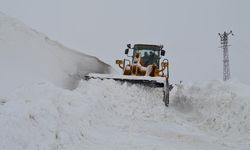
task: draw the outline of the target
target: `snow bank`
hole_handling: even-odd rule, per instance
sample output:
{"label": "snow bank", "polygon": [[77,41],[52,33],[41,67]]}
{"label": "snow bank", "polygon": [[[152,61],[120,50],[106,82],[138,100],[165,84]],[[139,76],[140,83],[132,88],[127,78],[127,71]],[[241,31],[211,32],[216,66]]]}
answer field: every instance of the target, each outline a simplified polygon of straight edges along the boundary
{"label": "snow bank", "polygon": [[[170,149],[174,150],[179,149],[197,150],[202,149],[225,149],[227,150],[240,149],[246,150],[250,148],[249,135],[249,94],[247,93],[249,87],[239,84],[224,83],[217,81],[184,86],[181,92],[173,91],[169,108],[165,107],[162,101],[162,89],[157,89],[145,88],[145,87],[119,83],[112,80],[90,80],[81,82],[79,87],[72,91],[55,87],[55,86],[47,82],[38,82],[18,88],[13,95],[0,99],[0,149],[23,149],[27,150],[40,149],[58,149],[62,150],[71,149],[143,149],[150,150],[154,149],[161,150]],[[238,95],[232,99],[231,91]],[[244,111],[240,108],[244,104]],[[227,126],[230,122],[231,129]]]}
{"label": "snow bank", "polygon": [[[150,143],[150,137],[147,142],[139,138],[134,138],[135,142],[131,139],[129,140],[126,138],[132,134],[133,119],[146,118],[154,116],[153,112],[141,112],[142,110],[159,109],[165,110],[163,102],[152,94],[145,92],[140,87],[134,86],[127,91],[128,87],[125,83],[122,85],[111,80],[107,81],[91,80],[89,81],[83,81],[77,89],[72,91],[58,88],[47,82],[40,82],[27,85],[15,90],[11,96],[5,98],[1,98],[0,113],[0,127],[0,149],[18,149],[22,150],[45,149],[72,149],[76,150],[85,149],[138,149],[135,147],[147,148],[143,145],[155,145]],[[139,93],[140,98],[136,101],[134,95],[135,93]],[[141,94],[147,94],[148,98],[144,98]],[[141,109],[138,108],[140,104]]]}
{"label": "snow bank", "polygon": [[214,81],[210,82],[199,82],[188,86],[178,85],[178,88],[176,92],[172,97],[172,106],[180,113],[183,118],[192,123],[196,126],[211,133],[212,132],[217,134],[225,139],[231,140],[233,142],[238,141],[240,142],[247,141],[249,147],[250,145],[250,87],[240,83],[236,81],[225,82],[219,81]]}
{"label": "snow bank", "polygon": [[43,80],[51,82],[59,86],[64,88],[71,89],[77,87],[81,77],[90,72],[104,73],[108,73],[110,70],[110,66],[104,63],[97,58],[84,54],[77,52],[65,47],[59,43],[51,40],[45,35],[37,32],[34,30],[28,27],[19,21],[4,14],[0,12],[0,66],[1,70],[0,83],[0,95],[4,94],[9,93],[14,89],[28,82],[33,82],[39,80]]}

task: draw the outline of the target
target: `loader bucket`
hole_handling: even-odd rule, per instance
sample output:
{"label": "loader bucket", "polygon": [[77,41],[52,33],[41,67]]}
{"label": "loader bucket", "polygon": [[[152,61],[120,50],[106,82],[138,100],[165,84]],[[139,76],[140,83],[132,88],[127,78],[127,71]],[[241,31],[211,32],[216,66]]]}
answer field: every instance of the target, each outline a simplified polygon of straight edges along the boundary
{"label": "loader bucket", "polygon": [[91,73],[85,76],[86,81],[87,80],[92,79],[98,79],[103,80],[110,79],[121,82],[126,82],[128,83],[141,85],[156,88],[163,88],[163,100],[165,104],[165,106],[168,106],[169,104],[169,93],[172,88],[170,87],[173,87],[169,85],[168,80],[166,77],[155,77],[137,76],[117,75],[111,74],[97,74]]}

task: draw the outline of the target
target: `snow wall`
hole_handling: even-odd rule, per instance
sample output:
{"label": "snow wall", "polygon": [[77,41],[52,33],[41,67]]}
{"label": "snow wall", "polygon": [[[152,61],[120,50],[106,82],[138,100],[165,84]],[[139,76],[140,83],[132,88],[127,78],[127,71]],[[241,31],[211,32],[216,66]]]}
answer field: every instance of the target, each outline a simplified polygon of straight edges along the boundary
{"label": "snow wall", "polygon": [[166,108],[162,100],[162,90],[148,88],[132,85],[126,83],[122,84],[111,80],[92,80],[81,82],[78,88],[72,91],[55,87],[55,86],[49,83],[45,82],[34,83],[16,90],[12,96],[0,99],[0,140],[0,149],[23,149],[27,150],[40,149],[58,149],[62,150],[72,149],[76,150],[87,149],[144,149],[149,150],[153,149],[162,150],[168,149],[173,150],[181,149],[200,150],[198,149],[232,150],[236,149],[247,150],[250,148],[250,102],[250,87],[237,83],[224,83],[219,81],[203,82],[185,86],[180,89],[175,88],[171,93],[170,106]]}
{"label": "snow wall", "polygon": [[98,58],[81,53],[68,48],[55,41],[50,40],[47,36],[36,31],[28,27],[21,22],[0,12],[0,66],[1,70],[0,79],[0,94],[4,94],[8,93],[12,90],[27,83],[39,80],[44,81],[49,81],[55,84],[60,87],[70,89],[76,88],[80,80],[80,78],[90,72],[99,73],[110,73],[111,67],[98,59]]}
{"label": "snow wall", "polygon": [[230,81],[226,82],[215,80],[208,82],[199,82],[189,85],[177,85],[175,91],[172,92],[176,93],[172,96],[172,105],[179,113],[182,118],[191,122],[196,126],[206,131],[212,132],[217,134],[221,136],[226,139],[230,139],[232,142],[239,141],[248,141],[250,147],[250,92],[250,87],[237,81]]}

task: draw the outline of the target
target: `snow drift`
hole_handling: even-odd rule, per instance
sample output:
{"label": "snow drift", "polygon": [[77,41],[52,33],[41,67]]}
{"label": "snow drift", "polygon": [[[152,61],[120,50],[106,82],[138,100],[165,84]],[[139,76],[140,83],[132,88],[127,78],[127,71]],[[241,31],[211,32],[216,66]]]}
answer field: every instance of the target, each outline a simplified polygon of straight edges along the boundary
{"label": "snow drift", "polygon": [[194,84],[186,86],[181,86],[177,89],[176,93],[172,98],[172,106],[180,113],[182,118],[184,118],[195,125],[203,130],[207,131],[212,132],[232,142],[240,142],[247,141],[249,147],[250,145],[250,92],[250,87],[236,81],[225,82],[219,81],[213,81],[209,82],[198,82]]}
{"label": "snow drift", "polygon": [[90,72],[107,73],[110,71],[110,66],[101,61],[97,58],[75,51],[65,47],[59,43],[51,40],[45,35],[37,32],[34,30],[28,27],[19,21],[4,14],[0,12],[0,66],[1,70],[0,87],[0,95],[5,94],[18,87],[28,82],[32,82],[38,80],[49,81],[61,87],[69,89],[75,88],[79,82],[81,77]]}
{"label": "snow drift", "polygon": [[92,80],[88,81],[82,81],[77,89],[72,91],[58,88],[51,84],[46,82],[40,82],[18,88],[11,97],[1,98],[0,113],[0,140],[0,149],[23,149],[27,150],[40,149],[76,149],[144,149],[149,150],[153,149],[162,150],[168,149],[172,150],[183,149],[197,150],[202,149],[220,149],[230,150],[237,149],[246,150],[250,148],[250,118],[250,102],[249,87],[238,83],[225,83],[218,81],[196,83],[182,88],[172,92],[170,107],[166,108],[162,102],[161,89],[154,89],[131,85],[125,83],[123,84],[110,80],[103,81],[99,80]]}

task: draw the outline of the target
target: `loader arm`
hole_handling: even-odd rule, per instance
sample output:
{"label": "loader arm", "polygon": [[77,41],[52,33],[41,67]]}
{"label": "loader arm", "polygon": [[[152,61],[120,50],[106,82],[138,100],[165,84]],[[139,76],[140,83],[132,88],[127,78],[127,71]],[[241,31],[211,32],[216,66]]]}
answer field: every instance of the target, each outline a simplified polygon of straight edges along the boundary
{"label": "loader arm", "polygon": [[162,69],[157,70],[156,72],[158,75],[161,71],[162,73],[161,77],[162,76],[164,76],[164,72],[167,67],[167,78],[169,75],[169,64],[167,59],[164,59],[161,64]]}

